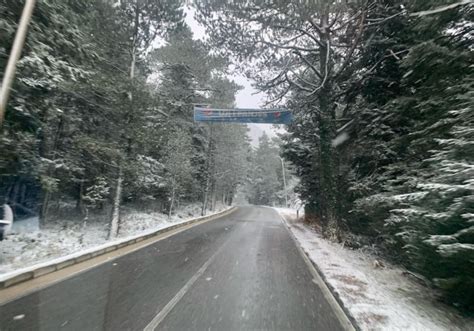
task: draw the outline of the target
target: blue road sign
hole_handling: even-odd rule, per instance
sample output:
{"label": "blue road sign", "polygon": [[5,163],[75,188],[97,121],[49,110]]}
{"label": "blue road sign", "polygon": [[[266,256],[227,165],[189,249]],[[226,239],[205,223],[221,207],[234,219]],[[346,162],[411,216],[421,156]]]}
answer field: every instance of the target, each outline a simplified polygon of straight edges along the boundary
{"label": "blue road sign", "polygon": [[207,108],[195,106],[194,109],[194,121],[213,122],[223,122],[246,123],[258,123],[281,124],[290,124],[292,120],[292,114],[290,111],[282,109],[219,109]]}

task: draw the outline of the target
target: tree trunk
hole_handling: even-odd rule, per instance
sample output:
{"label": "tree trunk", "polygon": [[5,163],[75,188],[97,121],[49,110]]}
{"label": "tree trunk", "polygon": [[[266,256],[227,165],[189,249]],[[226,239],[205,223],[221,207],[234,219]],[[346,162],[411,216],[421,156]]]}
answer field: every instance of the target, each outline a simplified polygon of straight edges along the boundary
{"label": "tree trunk", "polygon": [[41,208],[40,213],[40,227],[44,226],[45,225],[47,220],[49,207],[50,197],[51,193],[49,191],[45,191],[44,194]]}
{"label": "tree trunk", "polygon": [[82,215],[84,215],[85,210],[84,207],[84,202],[83,198],[84,192],[84,179],[81,179],[80,183],[79,192],[76,203],[76,210]]}
{"label": "tree trunk", "polygon": [[207,208],[208,207],[209,193],[211,182],[211,168],[212,162],[211,162],[213,143],[212,145],[213,133],[213,127],[211,124],[209,127],[209,139],[206,163],[206,181],[204,189],[203,197],[203,201],[201,213],[201,216],[205,216]]}
{"label": "tree trunk", "polygon": [[118,235],[120,219],[121,196],[122,194],[123,172],[122,166],[119,166],[119,170],[117,179],[117,183],[115,195],[113,203],[113,209],[112,216],[110,224],[110,229],[108,239],[114,238]]}
{"label": "tree trunk", "polygon": [[216,194],[215,183],[213,183],[213,185],[211,187],[211,205],[210,207],[211,211],[214,211],[216,202]]}
{"label": "tree trunk", "polygon": [[208,174],[206,181],[205,188],[204,187],[203,201],[202,205],[201,216],[204,216],[206,212],[207,208],[209,191],[210,179]]}
{"label": "tree trunk", "polygon": [[24,205],[26,201],[26,197],[27,185],[24,183],[22,183],[21,187],[20,200],[21,201],[19,201],[21,205]]}
{"label": "tree trunk", "polygon": [[[110,230],[108,238],[114,238],[118,235],[120,219],[120,211],[122,194],[123,174],[123,160],[120,160],[118,177],[117,182],[116,191],[113,203],[113,209],[112,216],[110,224]],[[129,71],[130,80],[133,81],[135,76],[136,56],[135,39],[136,41],[136,33],[134,34],[132,45],[132,58],[130,64],[130,73]],[[130,140],[126,138],[126,133],[121,136],[123,142],[127,144],[126,156],[129,157],[131,153],[131,147]],[[130,90],[128,95],[130,102],[130,106],[132,106],[133,98],[132,90]],[[127,115],[127,121],[126,125],[128,126],[130,121],[130,114],[132,111],[130,110]],[[137,24],[134,29],[138,29]]]}
{"label": "tree trunk", "polygon": [[14,216],[18,215],[17,214],[16,207],[15,207],[18,202],[19,198],[18,198],[20,186],[20,179],[16,179],[18,180],[15,180],[15,183],[13,187],[12,193],[9,200],[10,200],[10,204],[12,207],[12,211]]}
{"label": "tree trunk", "polygon": [[335,116],[330,96],[332,87],[331,82],[330,39],[328,23],[328,14],[322,14],[320,24],[323,30],[320,35],[322,44],[320,55],[320,71],[324,77],[323,86],[319,94],[319,125],[320,143],[319,147],[320,185],[319,204],[321,219],[321,224],[324,236],[333,238],[338,232],[338,222],[336,212],[337,207],[336,194],[336,184],[334,180],[334,154],[332,143],[335,131]]}
{"label": "tree trunk", "polygon": [[14,184],[16,180],[16,178],[12,179],[10,179],[8,185],[7,183],[7,188],[5,192],[4,201],[2,202],[7,203],[14,186]]}
{"label": "tree trunk", "polygon": [[[43,120],[45,124],[45,127],[49,127],[49,130],[47,130],[41,135],[42,142],[40,145],[40,155],[45,158],[51,160],[55,160],[57,153],[58,146],[62,138],[61,135],[64,124],[65,116],[61,115],[57,124],[50,121],[49,117],[49,113],[46,109],[43,114]],[[42,188],[43,192],[44,190],[43,200],[40,212],[40,226],[43,226],[47,221],[49,211],[51,196],[51,188],[46,189]],[[45,174],[49,177],[54,176],[55,171],[54,167],[48,165]],[[55,131],[53,131],[53,127],[55,124]],[[48,134],[51,136],[53,137],[49,137]]]}
{"label": "tree trunk", "polygon": [[172,190],[172,192],[170,204],[168,218],[170,219],[171,217],[174,205],[175,197],[175,185],[173,185]]}

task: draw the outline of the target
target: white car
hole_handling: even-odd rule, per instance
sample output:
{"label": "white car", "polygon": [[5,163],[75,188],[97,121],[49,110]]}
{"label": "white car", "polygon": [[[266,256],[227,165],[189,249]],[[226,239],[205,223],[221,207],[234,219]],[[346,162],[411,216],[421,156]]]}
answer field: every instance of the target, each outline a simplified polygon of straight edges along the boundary
{"label": "white car", "polygon": [[5,204],[4,203],[3,210],[3,218],[0,222],[0,241],[4,239],[5,237],[11,230],[12,225],[13,221],[13,214],[12,210],[9,205]]}

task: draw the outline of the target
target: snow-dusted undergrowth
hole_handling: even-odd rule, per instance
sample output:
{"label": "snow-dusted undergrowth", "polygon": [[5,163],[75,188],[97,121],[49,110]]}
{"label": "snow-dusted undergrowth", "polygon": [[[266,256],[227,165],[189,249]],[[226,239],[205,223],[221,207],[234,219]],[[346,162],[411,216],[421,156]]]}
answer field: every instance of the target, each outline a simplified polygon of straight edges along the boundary
{"label": "snow-dusted undergrowth", "polygon": [[324,240],[319,233],[296,219],[296,212],[290,209],[276,208],[279,213],[284,217],[293,233],[305,251],[324,275],[325,279],[337,294],[355,319],[362,330],[474,330],[474,320],[460,317],[454,310],[436,301],[427,288],[406,277],[403,270],[385,263],[381,263],[374,257],[359,250],[348,250],[341,245]]}
{"label": "snow-dusted undergrowth", "polygon": [[[25,221],[20,221],[14,226],[13,233],[0,243],[0,275],[47,261],[102,245],[107,243],[108,224],[104,222],[89,222],[85,225],[81,222],[72,222],[67,220],[50,222],[42,231],[38,230],[38,218],[32,218]],[[127,210],[123,211],[118,240],[137,235],[141,233],[156,230],[200,216],[201,210],[200,205],[192,204],[181,208],[169,219],[167,215],[159,212],[145,212],[134,210]],[[218,205],[214,212],[228,208]]]}

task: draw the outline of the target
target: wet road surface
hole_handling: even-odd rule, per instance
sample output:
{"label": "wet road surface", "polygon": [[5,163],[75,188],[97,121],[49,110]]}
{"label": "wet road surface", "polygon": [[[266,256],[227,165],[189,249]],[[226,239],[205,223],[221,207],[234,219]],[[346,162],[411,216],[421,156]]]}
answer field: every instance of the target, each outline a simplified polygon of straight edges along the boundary
{"label": "wet road surface", "polygon": [[264,207],[239,207],[234,213],[194,227],[81,273],[0,306],[0,330],[194,330],[343,330],[340,313],[334,310],[327,300],[302,256],[278,214],[274,210]]}

